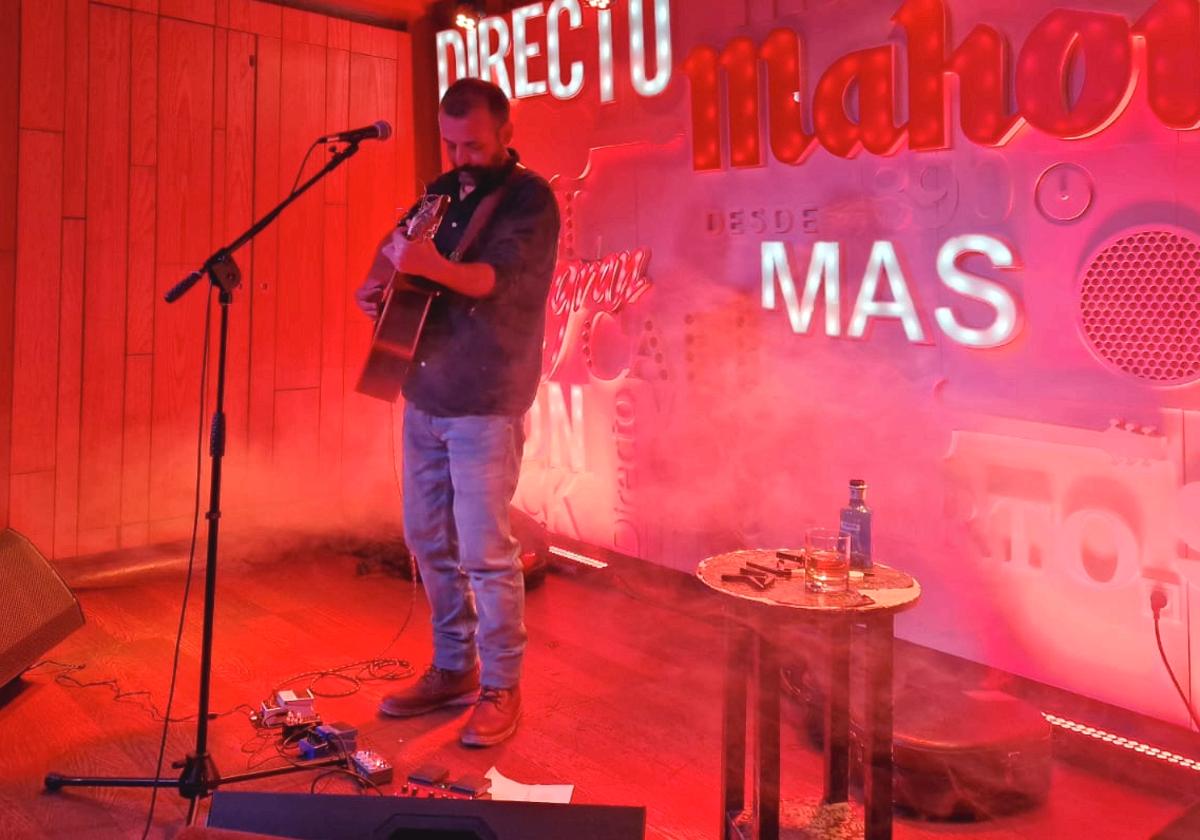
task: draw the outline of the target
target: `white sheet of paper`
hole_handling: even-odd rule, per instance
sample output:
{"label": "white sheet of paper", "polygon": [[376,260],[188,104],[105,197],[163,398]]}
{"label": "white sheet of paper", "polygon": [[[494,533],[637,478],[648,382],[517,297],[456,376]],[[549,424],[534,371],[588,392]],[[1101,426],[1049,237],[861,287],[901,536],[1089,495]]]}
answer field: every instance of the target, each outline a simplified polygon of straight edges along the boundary
{"label": "white sheet of paper", "polygon": [[492,800],[538,802],[560,804],[567,804],[571,801],[574,786],[570,784],[547,785],[543,784],[524,784],[505,777],[494,766],[484,774],[493,783],[490,792]]}

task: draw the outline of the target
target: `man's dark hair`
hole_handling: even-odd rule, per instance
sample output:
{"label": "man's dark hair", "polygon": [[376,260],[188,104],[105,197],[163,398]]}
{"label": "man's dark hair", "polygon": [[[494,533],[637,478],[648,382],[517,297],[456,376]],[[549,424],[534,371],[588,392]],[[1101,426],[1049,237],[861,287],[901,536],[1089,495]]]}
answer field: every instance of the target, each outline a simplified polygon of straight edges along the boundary
{"label": "man's dark hair", "polygon": [[480,79],[465,76],[450,85],[442,98],[440,108],[449,116],[460,118],[476,108],[486,108],[501,126],[510,120],[510,106],[508,98],[502,89],[496,85]]}

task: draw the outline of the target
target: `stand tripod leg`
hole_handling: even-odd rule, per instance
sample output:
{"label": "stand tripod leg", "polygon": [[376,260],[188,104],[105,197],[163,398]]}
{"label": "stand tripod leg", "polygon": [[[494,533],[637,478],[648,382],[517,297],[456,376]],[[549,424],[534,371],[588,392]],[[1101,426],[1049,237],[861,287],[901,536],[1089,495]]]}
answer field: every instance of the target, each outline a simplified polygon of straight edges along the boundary
{"label": "stand tripod leg", "polygon": [[158,787],[162,788],[177,787],[179,783],[178,779],[170,778],[114,777],[73,777],[51,772],[44,777],[44,787],[50,791],[57,791],[64,787],[113,787],[146,788]]}
{"label": "stand tripod leg", "polygon": [[[194,798],[206,796],[218,787],[228,784],[335,766],[349,766],[346,758],[339,756],[227,776],[220,776],[211,759],[207,759],[208,770],[200,777],[195,777],[190,767],[185,767],[184,774],[180,778],[165,777],[157,779],[149,777],[73,777],[49,772],[44,779],[44,787],[50,791],[57,791],[65,787],[84,787],[179,788],[182,795]],[[192,772],[193,778],[185,778]]]}
{"label": "stand tripod leg", "polygon": [[221,784],[235,783],[280,775],[303,770],[309,770],[335,766],[348,767],[348,760],[341,756],[307,762],[302,765],[298,764],[290,764],[286,766],[266,769],[221,778]]}

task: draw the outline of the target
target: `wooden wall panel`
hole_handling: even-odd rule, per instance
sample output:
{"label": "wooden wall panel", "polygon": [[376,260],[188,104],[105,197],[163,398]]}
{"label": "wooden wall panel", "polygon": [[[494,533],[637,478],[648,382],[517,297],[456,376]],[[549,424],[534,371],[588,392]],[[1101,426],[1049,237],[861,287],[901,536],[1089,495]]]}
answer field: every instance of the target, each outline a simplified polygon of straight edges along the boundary
{"label": "wooden wall panel", "polygon": [[226,128],[227,101],[227,83],[228,63],[227,59],[229,31],[225,29],[219,28],[214,31],[213,90],[213,126],[214,130]]}
{"label": "wooden wall panel", "polygon": [[[321,184],[237,256],[245,281],[231,308],[227,389],[226,510],[237,507],[242,523],[282,520],[301,498],[330,510],[350,450],[350,482],[360,494],[391,489],[388,406],[352,394],[370,328],[351,300],[378,237],[394,220],[412,162],[405,129],[406,35],[253,0],[0,0],[0,526],[18,523],[47,555],[62,557],[185,537],[190,533],[206,286],[170,306],[160,296],[218,245],[231,240],[282,197],[309,142],[318,134],[388,118],[398,130],[389,144],[366,144],[358,157]],[[314,173],[327,153],[320,151],[306,170]],[[18,254],[18,174],[21,200]]]}
{"label": "wooden wall panel", "polygon": [[62,134],[22,129],[20,138],[17,261],[14,320],[22,327],[14,334],[13,361],[13,405],[20,410],[14,413],[11,434],[11,471],[16,474],[54,469],[57,397],[59,300],[61,254]]}
{"label": "wooden wall panel", "polygon": [[[259,235],[253,245],[250,350],[250,386],[248,412],[248,459],[255,474],[264,474],[271,461],[274,422],[276,310],[279,248],[279,227],[274,224]],[[278,156],[280,141],[280,95],[281,41],[261,35],[257,38],[256,83],[254,215],[258,219],[278,202],[281,191]]]}
{"label": "wooden wall panel", "polygon": [[152,542],[151,535],[150,522],[138,522],[136,523],[123,524],[119,527],[118,538],[118,547],[123,548],[135,548],[145,546]]}
{"label": "wooden wall panel", "polygon": [[158,21],[155,16],[136,12],[132,17],[131,105],[132,109],[131,128],[131,164],[138,166],[152,166],[156,165],[158,124]]}
{"label": "wooden wall panel", "polygon": [[12,351],[14,342],[13,313],[15,290],[15,251],[0,251],[0,528],[8,527],[10,511],[9,504],[10,495],[11,427],[13,416],[12,405]]}
{"label": "wooden wall panel", "polygon": [[[390,405],[355,392],[356,371],[369,345],[371,326],[348,293],[343,301],[346,310],[345,351],[346,360],[342,494],[348,512],[359,516],[395,505],[380,493],[393,484],[389,454]],[[379,190],[378,183],[394,184],[396,175],[395,156],[388,144],[365,144],[348,173],[347,260],[347,287],[353,289],[364,279],[380,237],[395,224],[396,197],[391,190]],[[382,117],[394,120],[396,95],[396,62],[366,55],[351,54],[349,122],[353,125],[367,124]]]}
{"label": "wooden wall panel", "polygon": [[264,507],[288,507],[290,516],[295,514],[295,505],[314,506],[318,509],[329,507],[324,503],[325,487],[319,476],[318,467],[320,394],[317,388],[278,391],[276,396],[275,443],[272,486]]}
{"label": "wooden wall panel", "polygon": [[329,20],[326,16],[307,11],[284,7],[282,11],[281,30],[283,39],[303,43],[325,47],[328,43]]}
{"label": "wooden wall panel", "polygon": [[126,338],[126,352],[130,354],[147,354],[153,352],[155,311],[157,298],[156,287],[157,172],[154,167],[134,166],[129,169],[129,231]]}
{"label": "wooden wall panel", "polygon": [[328,22],[328,46],[332,49],[337,49],[349,52],[351,46],[350,37],[350,21],[344,19],[330,18]]}
{"label": "wooden wall panel", "polygon": [[[312,235],[323,223],[324,183],[319,182],[282,214],[277,221],[280,236],[276,347],[276,389],[315,388],[320,384],[322,273],[322,238]],[[289,189],[306,151],[314,138],[322,134],[325,123],[326,49],[314,45],[284,41],[282,46],[279,153],[282,194]],[[315,150],[300,179],[310,177],[325,161],[327,153],[322,147]]]}
{"label": "wooden wall panel", "polygon": [[169,17],[211,25],[215,23],[215,0],[158,0],[158,14],[165,18]]}
{"label": "wooden wall panel", "polygon": [[45,555],[53,542],[54,483],[55,475],[53,469],[38,472],[17,474],[12,475],[10,488],[11,500],[11,527],[24,535]]}
{"label": "wooden wall panel", "polygon": [[25,128],[61,131],[63,126],[66,50],[66,0],[27,0],[21,4],[21,83],[20,127]]}
{"label": "wooden wall panel", "polygon": [[351,291],[346,280],[347,238],[346,224],[347,210],[345,204],[329,204],[325,207],[324,230],[324,280],[322,298],[323,325],[321,337],[321,365],[319,435],[319,454],[320,472],[331,489],[340,487],[341,483],[344,390],[347,376],[352,378],[356,375],[355,360],[345,358],[345,339],[346,300]]}
{"label": "wooden wall panel", "polygon": [[[327,52],[326,90],[326,117],[323,133],[330,133],[351,128],[349,121],[349,52],[330,48]],[[352,160],[325,178],[325,198],[327,203],[346,204],[346,178],[349,167],[354,166],[356,162]]]}
{"label": "wooden wall panel", "polygon": [[[224,243],[251,225],[253,210],[255,107],[255,66],[256,38],[248,33],[229,32],[227,50],[225,134],[226,148],[226,227],[221,238]],[[240,254],[245,260],[245,251]]]}
{"label": "wooden wall panel", "polygon": [[65,219],[62,228],[62,259],[59,334],[59,358],[57,392],[57,417],[53,556],[66,557],[77,553],[78,531],[80,426],[82,388],[83,312],[84,291],[85,221],[76,219]]}
{"label": "wooden wall panel", "polygon": [[12,364],[17,199],[17,168],[19,137],[20,8],[16,0],[0,0],[0,528],[7,527],[9,519],[10,477],[10,433],[12,418]]}
{"label": "wooden wall panel", "polygon": [[[229,31],[227,43],[224,150],[224,227],[217,239],[226,244],[251,225],[253,218],[255,85],[253,61],[256,48],[256,36],[246,33]],[[250,321],[253,284],[251,248],[247,247],[237,254],[236,258],[244,273],[244,287],[236,293],[230,319],[226,398],[227,436],[226,485],[231,509],[244,508],[252,497],[247,449],[250,349]]]}
{"label": "wooden wall panel", "polygon": [[[356,286],[362,279],[374,256],[374,249],[382,235],[396,223],[396,196],[389,190],[378,190],[378,183],[394,184],[396,169],[394,152],[388,143],[367,143],[351,163],[348,176],[349,214],[348,221],[349,281]],[[350,68],[349,122],[353,125],[367,124],[381,117],[394,119],[396,74],[395,62],[352,53]],[[348,332],[348,337],[360,342],[370,335],[370,323],[360,318],[356,330]]]}
{"label": "wooden wall panel", "polygon": [[211,181],[210,190],[211,202],[210,225],[210,241],[213,251],[227,243],[219,236],[226,226],[225,217],[226,212],[225,197],[226,138],[224,129],[213,129],[211,144]]}
{"label": "wooden wall panel", "polygon": [[392,29],[355,22],[350,23],[351,44],[350,51],[363,55],[396,60],[398,56],[398,32]]}
{"label": "wooden wall panel", "polygon": [[[158,297],[155,253],[157,173],[155,167],[133,166],[130,175],[130,229],[127,332],[122,457],[121,512],[119,545],[136,545],[137,535],[144,532],[149,513],[153,365],[155,309]],[[134,523],[141,523],[141,529],[129,527]]]}
{"label": "wooden wall panel", "polygon": [[131,27],[130,12],[95,4],[91,8],[89,45],[87,203],[83,357],[79,529],[90,534],[101,528],[115,530],[120,514],[121,430],[123,415],[125,361],[129,184],[130,72]]}
{"label": "wooden wall panel", "polygon": [[[15,252],[16,241],[18,133],[20,106],[20,22],[19,5],[13,0],[3,0],[0,4],[0,252]],[[0,335],[12,335],[1,331]]]}
{"label": "wooden wall panel", "polygon": [[212,145],[210,205],[210,242],[213,250],[227,241],[223,235],[226,224],[225,180],[226,148],[225,130],[227,105],[228,30],[214,29],[213,48],[212,111]]}
{"label": "wooden wall panel", "polygon": [[161,18],[159,28],[159,132],[162,146],[158,151],[159,218],[157,251],[159,264],[200,264],[208,254],[210,245],[213,45],[213,29],[192,23]]}
{"label": "wooden wall panel", "polygon": [[[319,448],[320,470],[331,488],[339,488],[341,484],[344,395],[347,361],[345,355],[346,296],[350,293],[346,278],[347,242],[347,171],[358,162],[352,160],[327,178],[325,187],[324,252],[324,281],[322,299],[323,326],[322,330],[321,385]],[[330,20],[330,44],[342,44],[345,48],[327,50],[326,101],[326,132],[349,126],[349,23]]]}
{"label": "wooden wall panel", "polygon": [[159,143],[157,175],[158,208],[157,239],[158,280],[155,299],[150,517],[156,520],[188,515],[193,501],[195,433],[199,416],[198,393],[203,350],[203,328],[210,287],[198,283],[187,296],[170,305],[161,299],[167,289],[201,264],[210,251],[211,237],[213,28],[185,21],[161,17],[159,27]]}
{"label": "wooden wall panel", "polygon": [[282,37],[282,9],[279,5],[261,0],[228,0],[228,28],[276,38]]}
{"label": "wooden wall panel", "polygon": [[83,218],[86,207],[87,122],[88,84],[89,2],[85,0],[67,0],[64,131],[64,178],[63,215],[72,218]]}
{"label": "wooden wall panel", "polygon": [[[88,529],[82,529],[78,530],[77,550],[80,555],[93,555],[115,551],[119,546],[119,526],[114,524]],[[87,489],[81,487],[81,498],[86,494]]]}
{"label": "wooden wall panel", "polygon": [[395,132],[390,142],[396,157],[396,192],[401,206],[411,204],[421,190],[417,183],[415,162],[411,146],[406,135],[414,125],[414,106],[413,91],[414,85],[411,36],[400,32],[397,36],[398,59],[396,63],[396,120],[393,127]]}
{"label": "wooden wall panel", "polygon": [[[166,519],[153,520],[149,523],[146,533],[145,541],[150,544],[158,544],[172,542],[177,542],[188,539],[193,529],[192,511],[189,509],[188,515]],[[203,516],[208,507],[205,503],[207,497],[202,491],[197,550],[198,556],[203,557],[206,534],[206,530]]]}
{"label": "wooden wall panel", "polygon": [[[124,427],[121,509],[121,523],[123,528],[137,523],[146,524],[150,517],[152,400],[153,384],[153,356],[149,354],[127,355],[124,418]],[[129,529],[123,532],[122,544],[128,544]]]}

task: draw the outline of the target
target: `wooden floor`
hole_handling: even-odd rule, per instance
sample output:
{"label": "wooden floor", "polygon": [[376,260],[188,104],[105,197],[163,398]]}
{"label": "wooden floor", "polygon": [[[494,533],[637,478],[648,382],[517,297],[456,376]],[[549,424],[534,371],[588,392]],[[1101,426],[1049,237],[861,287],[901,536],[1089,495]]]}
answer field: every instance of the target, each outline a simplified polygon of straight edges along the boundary
{"label": "wooden floor", "polygon": [[[576,802],[645,805],[650,839],[688,840],[717,837],[720,641],[714,619],[678,612],[661,590],[607,572],[554,573],[528,597],[529,650],[526,661],[524,721],[516,738],[497,748],[468,751],[455,740],[464,712],[446,712],[407,721],[380,718],[376,702],[395,685],[369,682],[351,696],[319,700],[318,709],[326,720],[343,720],[359,727],[361,742],[392,760],[399,775],[429,760],[449,767],[455,774],[496,768],[521,782],[573,783]],[[87,664],[72,676],[83,682],[117,679],[122,690],[150,692],[116,702],[112,689],[67,687],[55,681],[52,668],[39,669],[0,693],[0,837],[116,838],[140,836],[149,792],[106,789],[45,794],[40,783],[48,769],[70,774],[145,775],[153,771],[160,731],[146,704],[164,705],[183,580],[179,573],[160,573],[78,590],[88,623],[48,655],[59,662]],[[334,552],[316,551],[269,560],[235,559],[224,562],[219,587],[212,708],[226,714],[211,724],[211,753],[223,774],[279,760],[256,736],[238,704],[254,705],[281,681],[296,672],[330,667],[378,656],[396,634],[411,606],[412,620],[388,652],[423,670],[429,658],[428,612],[422,596],[407,581]],[[899,819],[898,838],[1146,838],[1180,812],[1184,803],[1124,787],[1068,766],[1057,766],[1050,802],[1031,813],[975,824],[942,824]],[[811,800],[819,797],[820,759],[793,727],[785,727],[785,796]],[[199,586],[188,617],[175,716],[194,713],[199,642]],[[151,837],[171,837],[182,827],[186,802],[169,789],[161,793]],[[312,772],[248,783],[239,790],[309,791]],[[194,724],[172,725],[166,754],[168,761],[184,756],[194,741]],[[323,782],[326,793],[352,793],[354,781],[334,778]],[[344,684],[325,682],[325,691],[342,692]]]}

